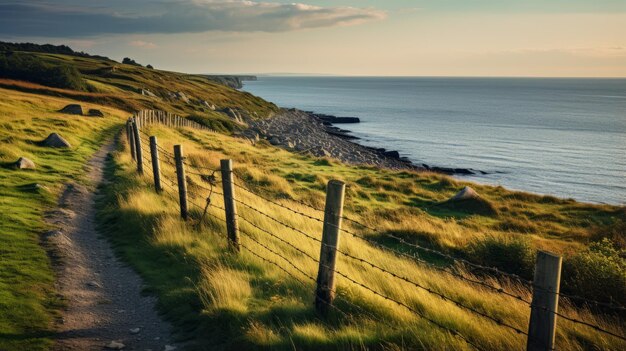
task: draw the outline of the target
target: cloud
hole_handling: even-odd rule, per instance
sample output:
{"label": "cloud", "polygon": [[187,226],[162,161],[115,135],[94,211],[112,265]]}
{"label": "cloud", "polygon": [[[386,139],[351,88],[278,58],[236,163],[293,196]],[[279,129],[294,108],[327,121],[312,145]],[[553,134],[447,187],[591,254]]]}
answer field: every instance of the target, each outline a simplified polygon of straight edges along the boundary
{"label": "cloud", "polygon": [[128,43],[131,47],[132,46],[140,48],[153,49],[158,47],[157,45],[151,42],[148,42],[140,40],[133,40],[135,41],[131,41]]}
{"label": "cloud", "polygon": [[41,1],[12,1],[0,3],[0,33],[9,36],[64,37],[87,37],[105,34],[190,33],[213,31],[252,32],[280,32],[311,28],[353,25],[387,17],[385,12],[371,8],[339,7],[322,7],[296,3],[288,4],[267,2],[224,0],[220,1],[200,0],[173,0],[156,2],[138,1],[128,6],[122,1],[107,1],[105,5],[100,4],[94,5],[94,1],[74,2],[70,0],[63,0],[53,4]]}

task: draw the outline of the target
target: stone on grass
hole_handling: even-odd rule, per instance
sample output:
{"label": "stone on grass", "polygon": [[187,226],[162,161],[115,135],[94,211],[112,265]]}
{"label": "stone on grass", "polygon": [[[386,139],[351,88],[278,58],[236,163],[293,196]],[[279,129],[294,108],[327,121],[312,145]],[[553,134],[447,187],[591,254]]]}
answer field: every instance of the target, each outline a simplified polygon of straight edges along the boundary
{"label": "stone on grass", "polygon": [[69,148],[72,146],[65,139],[58,134],[56,133],[51,133],[46,139],[42,141],[42,145],[44,146],[56,148]]}
{"label": "stone on grass", "polygon": [[31,160],[27,158],[23,157],[21,157],[16,161],[15,166],[18,169],[34,169],[36,168],[35,163]]}
{"label": "stone on grass", "polygon": [[472,188],[468,186],[466,186],[460,191],[448,200],[451,201],[459,201],[469,199],[473,199],[478,198],[480,197],[478,193]]}
{"label": "stone on grass", "polygon": [[104,117],[104,116],[103,112],[97,109],[89,109],[88,114],[88,116],[99,117]]}
{"label": "stone on grass", "polygon": [[69,114],[78,115],[82,115],[83,113],[81,105],[77,104],[69,104],[60,110],[59,112]]}
{"label": "stone on grass", "polygon": [[475,190],[468,186],[467,186],[449,199],[438,205],[457,212],[487,216],[498,216],[498,211],[494,205],[486,199],[482,198]]}
{"label": "stone on grass", "polygon": [[117,350],[121,350],[125,348],[126,347],[123,343],[115,341],[111,341],[110,343],[106,345],[107,350],[108,349]]}

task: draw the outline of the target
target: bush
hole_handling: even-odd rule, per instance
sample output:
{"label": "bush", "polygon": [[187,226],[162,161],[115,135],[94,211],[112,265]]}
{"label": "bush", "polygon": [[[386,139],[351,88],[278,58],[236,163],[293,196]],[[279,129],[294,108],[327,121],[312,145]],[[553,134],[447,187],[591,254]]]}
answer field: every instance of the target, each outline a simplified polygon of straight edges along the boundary
{"label": "bush", "polygon": [[503,271],[516,274],[528,279],[532,279],[534,270],[535,254],[529,239],[522,237],[515,237],[511,238],[503,237],[489,237],[469,244],[466,252],[470,260],[485,266],[495,267]]}
{"label": "bush", "polygon": [[33,55],[13,52],[0,53],[0,77],[12,79],[28,81],[48,86],[62,88],[77,90],[86,90],[86,85],[79,71],[73,66],[58,64],[53,65],[45,62],[39,58]]}
{"label": "bush", "polygon": [[591,299],[609,302],[612,301],[618,304],[622,305],[626,304],[626,250],[618,250],[610,240],[605,238],[602,241],[591,244],[589,248],[564,261],[563,265],[562,280],[562,290],[564,293],[582,296]]}

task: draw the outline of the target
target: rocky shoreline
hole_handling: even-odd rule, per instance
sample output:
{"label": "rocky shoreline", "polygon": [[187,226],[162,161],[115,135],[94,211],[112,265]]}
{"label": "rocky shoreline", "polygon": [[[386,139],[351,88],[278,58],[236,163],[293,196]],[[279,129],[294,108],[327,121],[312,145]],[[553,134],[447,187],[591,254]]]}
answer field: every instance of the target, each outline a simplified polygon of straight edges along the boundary
{"label": "rocky shoreline", "polygon": [[350,134],[349,130],[337,127],[333,124],[350,123],[360,123],[359,117],[339,117],[294,109],[283,109],[271,118],[248,121],[248,128],[240,133],[240,136],[249,139],[253,144],[265,138],[270,144],[292,151],[309,154],[319,157],[327,157],[337,159],[346,163],[358,165],[367,165],[397,170],[404,169],[420,171],[429,171],[451,175],[461,175],[486,174],[486,172],[463,168],[451,168],[431,166],[424,164],[415,164],[405,157],[401,157],[398,151],[365,146],[355,142],[358,138]]}

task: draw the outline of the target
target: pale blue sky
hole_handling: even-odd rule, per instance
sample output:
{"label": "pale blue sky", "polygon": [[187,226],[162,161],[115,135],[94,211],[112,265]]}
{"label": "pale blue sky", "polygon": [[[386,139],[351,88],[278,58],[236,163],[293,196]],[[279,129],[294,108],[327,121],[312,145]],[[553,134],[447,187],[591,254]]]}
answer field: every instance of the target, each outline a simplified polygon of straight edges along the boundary
{"label": "pale blue sky", "polygon": [[281,0],[253,1],[223,0],[107,0],[0,0],[0,40],[66,43],[76,49],[120,59],[125,56],[165,69],[189,72],[252,73],[288,72],[318,74],[371,75],[514,76],[626,76],[626,0],[412,0],[379,1],[365,0],[326,1],[312,0],[298,4]]}

